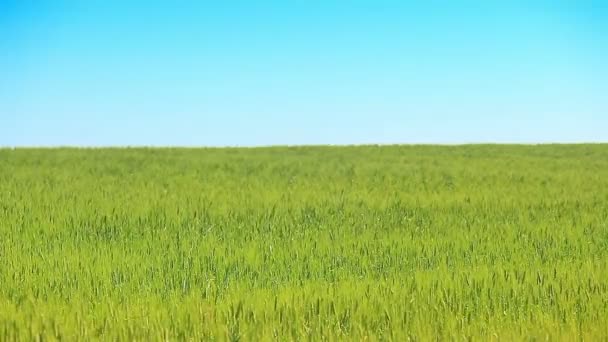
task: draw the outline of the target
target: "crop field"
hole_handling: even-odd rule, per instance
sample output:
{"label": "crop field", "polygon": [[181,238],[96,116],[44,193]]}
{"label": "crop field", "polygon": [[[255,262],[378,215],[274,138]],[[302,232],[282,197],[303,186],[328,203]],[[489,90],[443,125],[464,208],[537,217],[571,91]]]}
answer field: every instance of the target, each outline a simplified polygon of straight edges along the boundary
{"label": "crop field", "polygon": [[608,340],[608,145],[518,145],[303,147],[244,148],[0,149],[0,340],[228,340],[232,341],[287,340]]}

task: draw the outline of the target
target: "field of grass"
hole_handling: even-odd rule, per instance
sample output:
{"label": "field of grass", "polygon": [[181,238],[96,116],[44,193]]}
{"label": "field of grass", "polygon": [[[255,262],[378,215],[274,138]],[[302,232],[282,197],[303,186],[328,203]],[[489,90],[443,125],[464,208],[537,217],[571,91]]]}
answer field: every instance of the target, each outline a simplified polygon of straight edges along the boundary
{"label": "field of grass", "polygon": [[410,146],[312,147],[235,149],[0,149],[0,340],[62,339],[67,340],[113,339],[319,340],[506,340],[535,339],[566,340],[608,340],[608,145],[554,145],[530,146],[472,145],[468,146]]}

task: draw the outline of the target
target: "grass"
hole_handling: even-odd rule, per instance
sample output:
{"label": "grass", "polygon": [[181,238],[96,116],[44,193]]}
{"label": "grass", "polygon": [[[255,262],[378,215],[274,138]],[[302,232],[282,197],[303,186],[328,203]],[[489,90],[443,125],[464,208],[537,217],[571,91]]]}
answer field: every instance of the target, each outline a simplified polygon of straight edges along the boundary
{"label": "grass", "polygon": [[520,146],[494,145],[436,146],[287,147],[244,149],[0,149],[0,340],[62,339],[67,340],[113,339],[130,340],[389,340],[604,340],[608,339],[608,144]]}

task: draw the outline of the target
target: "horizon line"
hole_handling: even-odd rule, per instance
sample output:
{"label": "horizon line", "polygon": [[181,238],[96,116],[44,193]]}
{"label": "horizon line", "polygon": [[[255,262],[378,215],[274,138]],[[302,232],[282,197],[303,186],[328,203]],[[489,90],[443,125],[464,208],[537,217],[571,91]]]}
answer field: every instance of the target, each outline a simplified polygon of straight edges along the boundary
{"label": "horizon line", "polygon": [[544,142],[491,142],[444,142],[440,143],[424,142],[402,143],[363,143],[341,144],[287,144],[233,145],[172,145],[136,144],[78,145],[74,144],[42,145],[0,145],[0,149],[106,149],[245,149],[268,148],[279,148],[318,147],[375,147],[416,146],[443,146],[447,147],[460,146],[476,146],[491,145],[498,146],[502,145],[507,146],[531,146],[554,145],[608,145],[608,141],[591,141],[569,142],[552,141]]}

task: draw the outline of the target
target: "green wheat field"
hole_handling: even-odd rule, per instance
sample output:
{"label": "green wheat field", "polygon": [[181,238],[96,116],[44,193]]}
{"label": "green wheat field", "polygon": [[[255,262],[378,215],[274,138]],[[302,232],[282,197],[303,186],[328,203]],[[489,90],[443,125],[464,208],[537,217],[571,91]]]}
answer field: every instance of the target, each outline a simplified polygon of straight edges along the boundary
{"label": "green wheat field", "polygon": [[0,340],[218,340],[223,341],[358,340],[566,340],[608,340],[608,144],[582,145],[510,145],[203,148],[0,149]]}

